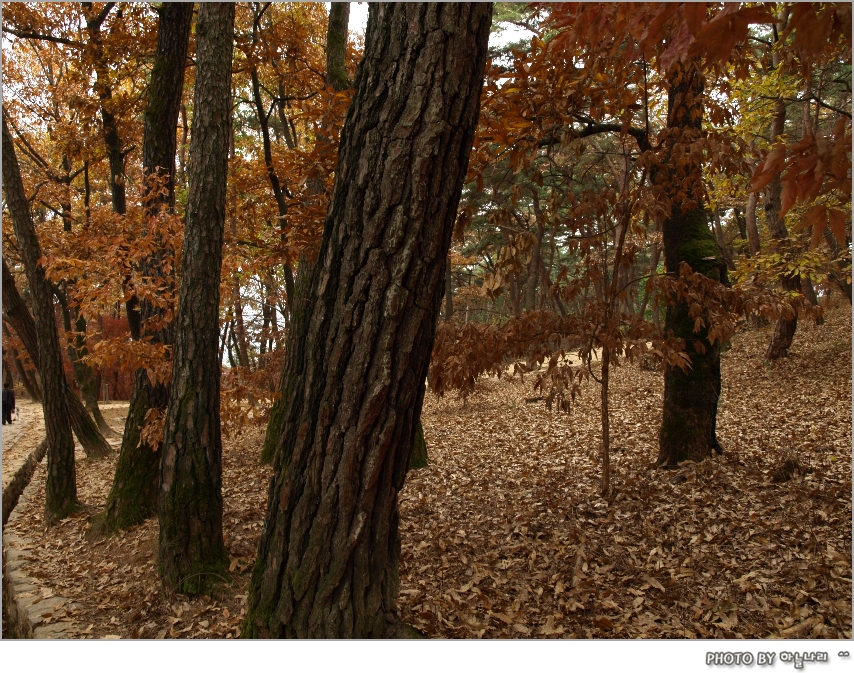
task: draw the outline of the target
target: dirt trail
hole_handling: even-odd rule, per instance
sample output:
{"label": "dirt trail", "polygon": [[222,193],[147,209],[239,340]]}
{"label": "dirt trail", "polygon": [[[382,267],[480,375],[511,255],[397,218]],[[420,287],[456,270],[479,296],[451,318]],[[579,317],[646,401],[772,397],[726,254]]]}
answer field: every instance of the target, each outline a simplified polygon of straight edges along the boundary
{"label": "dirt trail", "polygon": [[41,404],[25,399],[18,399],[17,404],[21,420],[14,420],[12,425],[2,425],[2,485],[4,489],[31,452],[37,447],[44,437],[44,424],[43,413]]}

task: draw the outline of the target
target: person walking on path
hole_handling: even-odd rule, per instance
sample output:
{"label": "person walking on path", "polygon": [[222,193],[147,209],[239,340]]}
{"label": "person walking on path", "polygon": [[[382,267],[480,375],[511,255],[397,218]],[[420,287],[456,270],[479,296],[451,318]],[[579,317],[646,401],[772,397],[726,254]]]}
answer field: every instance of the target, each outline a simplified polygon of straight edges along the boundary
{"label": "person walking on path", "polygon": [[8,382],[5,382],[3,387],[2,396],[2,424],[12,424],[12,413],[15,408],[15,398],[14,391]]}

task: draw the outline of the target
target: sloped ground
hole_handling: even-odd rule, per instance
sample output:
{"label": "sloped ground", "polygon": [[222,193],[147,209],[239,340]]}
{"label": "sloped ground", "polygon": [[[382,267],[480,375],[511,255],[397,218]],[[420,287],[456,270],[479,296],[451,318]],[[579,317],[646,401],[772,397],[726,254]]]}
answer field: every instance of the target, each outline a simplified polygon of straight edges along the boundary
{"label": "sloped ground", "polygon": [[[762,363],[771,328],[741,332],[723,359],[723,389],[717,430],[726,455],[674,471],[654,470],[663,383],[661,374],[626,364],[612,374],[612,497],[599,497],[599,409],[596,383],[588,387],[570,415],[545,411],[540,403],[526,404],[531,382],[485,381],[469,403],[427,396],[423,419],[432,465],[410,475],[401,496],[401,617],[435,638],[556,637],[660,638],[851,637],[851,313],[847,304],[829,312],[825,326],[800,324],[791,356],[781,363]],[[68,621],[82,637],[217,638],[238,636],[251,565],[263,521],[269,470],[258,467],[262,431],[229,439],[224,454],[225,532],[232,558],[230,584],[212,599],[163,595],[155,572],[157,523],[152,520],[112,539],[89,539],[86,514],[45,531],[42,526],[44,465],[38,470],[28,497],[7,527],[25,538],[42,595],[63,595],[79,607],[46,611],[40,619]],[[78,489],[93,513],[104,503],[112,478],[115,458],[96,462],[78,460]],[[802,467],[788,481],[773,482],[771,477],[791,457]]]}

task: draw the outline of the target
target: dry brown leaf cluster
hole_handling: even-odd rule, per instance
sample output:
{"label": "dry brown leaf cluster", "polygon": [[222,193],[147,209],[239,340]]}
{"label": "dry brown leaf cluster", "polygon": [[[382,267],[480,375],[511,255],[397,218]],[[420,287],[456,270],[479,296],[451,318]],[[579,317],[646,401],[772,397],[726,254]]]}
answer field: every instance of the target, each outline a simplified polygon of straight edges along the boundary
{"label": "dry brown leaf cluster", "polygon": [[[851,322],[848,306],[828,312],[824,326],[800,323],[789,359],[769,364],[761,360],[772,327],[741,332],[723,358],[723,389],[717,430],[726,455],[671,471],[654,469],[663,382],[661,373],[627,365],[612,373],[612,497],[599,497],[598,389],[589,383],[570,414],[545,411],[542,401],[529,403],[532,381],[484,380],[468,403],[427,395],[423,420],[432,465],[411,474],[401,495],[402,554],[399,607],[402,618],[434,638],[634,637],[659,638],[851,637]],[[43,622],[69,621],[84,638],[227,638],[239,635],[249,576],[263,522],[269,470],[258,465],[263,432],[239,434],[226,442],[224,460],[225,535],[232,560],[227,584],[211,599],[164,595],[156,573],[157,524],[155,520],[108,539],[90,537],[87,513],[44,531],[42,523],[44,465],[40,466],[20,515],[6,527],[32,540],[27,553],[38,562],[37,581],[44,596],[64,596],[69,602],[42,615]],[[115,459],[89,462],[78,455],[78,489],[91,514],[103,505],[111,484]],[[790,458],[799,463],[789,479],[775,483],[773,474]]]}

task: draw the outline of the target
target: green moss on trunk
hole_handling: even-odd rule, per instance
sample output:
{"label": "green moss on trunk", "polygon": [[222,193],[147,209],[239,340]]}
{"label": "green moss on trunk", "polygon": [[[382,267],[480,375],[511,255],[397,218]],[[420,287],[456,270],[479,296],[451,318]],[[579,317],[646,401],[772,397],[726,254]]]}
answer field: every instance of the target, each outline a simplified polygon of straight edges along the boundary
{"label": "green moss on trunk", "polygon": [[420,419],[417,425],[413,451],[410,460],[409,469],[419,469],[427,466],[429,462],[426,443],[424,436],[423,427]]}

